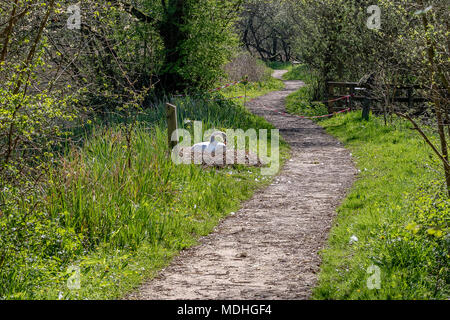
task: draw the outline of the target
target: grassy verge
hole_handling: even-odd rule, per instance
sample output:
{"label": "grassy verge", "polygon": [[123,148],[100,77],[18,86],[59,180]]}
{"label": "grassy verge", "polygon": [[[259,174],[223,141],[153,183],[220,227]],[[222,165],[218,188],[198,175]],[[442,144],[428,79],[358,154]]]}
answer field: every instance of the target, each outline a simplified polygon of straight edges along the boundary
{"label": "grassy verge", "polygon": [[267,62],[267,66],[272,69],[277,70],[291,70],[293,67],[291,62],[282,62],[276,61],[274,62]]}
{"label": "grassy verge", "polygon": [[[281,90],[284,88],[284,83],[280,80],[271,77],[266,80],[267,81],[246,84],[248,85],[241,84],[231,87],[221,91],[221,95],[227,99],[231,99],[237,97],[246,96],[246,102],[257,97],[268,93],[272,91]],[[238,99],[233,99],[237,104],[243,105],[245,101],[245,98]]]}
{"label": "grassy verge", "polygon": [[305,65],[299,65],[293,66],[291,65],[283,69],[288,70],[288,72],[283,75],[283,79],[286,80],[301,80],[307,82],[313,78],[311,77],[313,77],[311,73]]}
{"label": "grassy verge", "polygon": [[[319,284],[314,293],[314,299],[445,299],[449,297],[449,244],[450,200],[445,196],[441,168],[429,149],[418,135],[402,120],[395,120],[393,124],[385,127],[379,118],[373,117],[370,122],[361,121],[360,111],[346,115],[338,116],[319,122],[328,132],[343,141],[352,152],[360,172],[359,178],[338,211],[338,216],[330,235],[327,248],[322,251],[323,260]],[[378,286],[376,280],[377,269],[380,276],[379,289],[370,289]]]}
{"label": "grassy verge", "polygon": [[317,77],[304,65],[300,65],[293,68],[289,68],[287,73],[282,77],[286,80],[300,80],[304,81],[305,85],[295,92],[290,95],[286,98],[286,109],[289,113],[306,116],[320,116],[328,113],[327,107],[322,103],[314,102],[315,93],[318,83]]}
{"label": "grassy verge", "polygon": [[[164,103],[141,114],[128,143],[126,130],[119,124],[97,127],[85,137],[83,146],[71,148],[49,174],[47,186],[41,193],[24,200],[23,207],[17,208],[17,216],[26,215],[27,208],[36,207],[32,217],[24,227],[18,218],[14,225],[0,226],[17,229],[10,237],[0,239],[9,248],[0,254],[0,299],[111,299],[118,298],[129,292],[169,263],[172,257],[182,250],[195,244],[200,236],[209,234],[220,220],[239,208],[242,201],[250,198],[254,191],[270,182],[270,177],[261,176],[260,169],[235,166],[219,170],[202,168],[194,165],[176,165],[169,159],[164,116]],[[248,112],[243,105],[227,100],[217,100],[217,94],[204,97],[188,97],[171,101],[178,106],[179,123],[183,126],[185,119],[202,121],[204,131],[211,128],[270,129],[274,128],[263,119]],[[250,84],[249,96],[253,97],[280,88],[277,81],[266,84]],[[67,284],[79,277],[81,289],[71,290]],[[281,142],[281,158],[287,158],[287,145]],[[15,249],[9,244],[21,242],[26,244]]]}

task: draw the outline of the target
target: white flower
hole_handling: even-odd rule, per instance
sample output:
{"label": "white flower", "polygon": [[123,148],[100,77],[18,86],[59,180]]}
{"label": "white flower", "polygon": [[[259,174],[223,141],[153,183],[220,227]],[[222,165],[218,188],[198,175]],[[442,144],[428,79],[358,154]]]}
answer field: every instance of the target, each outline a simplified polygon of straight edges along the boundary
{"label": "white flower", "polygon": [[350,244],[352,244],[359,241],[360,240],[356,237],[358,236],[352,235],[354,236],[351,236],[349,243]]}

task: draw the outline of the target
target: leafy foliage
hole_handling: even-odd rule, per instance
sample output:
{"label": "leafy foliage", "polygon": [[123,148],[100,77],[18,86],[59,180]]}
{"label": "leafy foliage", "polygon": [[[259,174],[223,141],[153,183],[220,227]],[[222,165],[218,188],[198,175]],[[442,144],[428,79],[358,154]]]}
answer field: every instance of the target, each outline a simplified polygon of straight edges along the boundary
{"label": "leafy foliage", "polygon": [[[171,225],[167,234],[163,229],[177,189],[172,186],[161,191],[153,184],[160,178],[167,183],[174,173],[165,156],[161,122],[164,117],[159,97],[177,90],[209,88],[222,78],[224,65],[235,48],[235,38],[231,28],[237,13],[239,1],[114,1],[84,1],[80,3],[81,23],[79,29],[67,29],[68,7],[73,2],[61,0],[41,1],[15,0],[0,4],[0,298],[24,299],[48,296],[45,289],[54,284],[65,286],[67,265],[104,245],[106,239],[111,242],[111,250],[118,247],[135,249],[145,243],[177,235],[185,238],[170,239],[171,251],[181,248],[194,238],[189,231],[178,230],[180,219]],[[138,228],[148,228],[147,235],[136,233],[137,227],[119,232],[118,221],[128,221],[136,209],[121,188],[143,190],[146,184],[148,188],[139,213],[148,213],[144,201],[154,206],[159,190],[166,203],[155,217],[151,227],[147,221]],[[266,125],[231,102],[179,101],[193,108],[193,104],[202,104],[197,113],[190,112],[208,122],[225,123],[223,110],[227,111],[227,117],[234,113],[239,124]],[[181,174],[193,184],[209,181],[218,185],[226,181],[213,176],[198,178],[201,170],[192,168]],[[202,212],[211,224],[227,208],[211,202],[205,210],[211,212],[211,217]],[[104,205],[110,202],[109,195],[117,201],[107,216],[103,216]],[[108,134],[98,128],[114,121],[117,127]],[[144,117],[153,130],[137,127],[139,117]],[[249,195],[250,185],[246,184],[238,194]],[[196,231],[208,226],[199,219]],[[193,192],[189,201],[203,195]],[[137,179],[135,185],[126,185],[130,179]],[[138,170],[149,171],[144,178]],[[109,172],[109,181],[102,173]],[[115,219],[122,214],[125,220]],[[157,179],[150,183],[146,178]],[[101,162],[105,167],[96,167]]]}
{"label": "leafy foliage", "polygon": [[288,112],[305,116],[320,116],[328,113],[327,107],[321,102],[316,102],[314,98],[322,96],[318,92],[319,84],[319,80],[316,74],[309,69],[306,65],[301,65],[294,67],[282,77],[287,80],[301,80],[305,82],[305,85],[296,92],[293,93],[286,98],[286,108]]}

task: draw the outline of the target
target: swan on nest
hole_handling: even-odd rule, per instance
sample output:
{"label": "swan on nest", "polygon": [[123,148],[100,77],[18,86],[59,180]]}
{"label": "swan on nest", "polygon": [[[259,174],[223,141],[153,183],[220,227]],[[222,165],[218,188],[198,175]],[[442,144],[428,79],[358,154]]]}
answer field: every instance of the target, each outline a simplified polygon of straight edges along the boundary
{"label": "swan on nest", "polygon": [[[192,151],[194,152],[198,152],[202,153],[206,151],[206,152],[210,153],[214,152],[215,153],[224,153],[226,150],[227,137],[225,133],[220,131],[216,131],[211,135],[210,140],[209,142],[204,142],[196,144],[192,147]],[[218,142],[215,138],[219,136],[221,136],[224,142]]]}

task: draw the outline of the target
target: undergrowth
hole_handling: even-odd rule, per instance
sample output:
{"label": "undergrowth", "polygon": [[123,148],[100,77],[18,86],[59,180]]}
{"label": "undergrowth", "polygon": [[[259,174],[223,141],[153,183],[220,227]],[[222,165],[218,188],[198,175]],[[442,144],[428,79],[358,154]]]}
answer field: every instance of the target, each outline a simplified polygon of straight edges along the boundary
{"label": "undergrowth", "polygon": [[[328,132],[343,141],[352,152],[360,172],[359,177],[338,211],[338,215],[330,234],[327,247],[322,253],[323,260],[318,287],[314,291],[314,299],[449,299],[449,247],[450,201],[446,195],[442,179],[443,174],[438,161],[418,134],[410,128],[410,124],[396,118],[392,124],[385,126],[380,118],[373,116],[369,122],[361,120],[361,112],[353,112],[319,122]],[[375,277],[378,269],[380,277],[379,290]]]}
{"label": "undergrowth", "polygon": [[306,65],[299,65],[289,69],[290,70],[282,77],[286,80],[301,80],[306,84],[295,92],[289,95],[286,99],[286,110],[290,113],[309,117],[314,116],[319,116],[328,114],[328,110],[324,103],[314,101],[322,96],[318,93],[319,87],[319,82],[318,77],[314,75],[314,73],[309,70]]}

